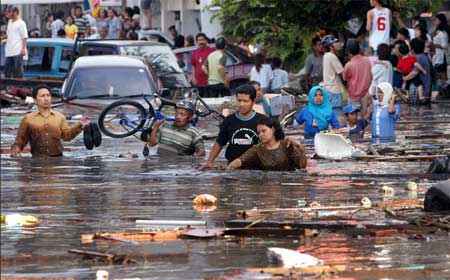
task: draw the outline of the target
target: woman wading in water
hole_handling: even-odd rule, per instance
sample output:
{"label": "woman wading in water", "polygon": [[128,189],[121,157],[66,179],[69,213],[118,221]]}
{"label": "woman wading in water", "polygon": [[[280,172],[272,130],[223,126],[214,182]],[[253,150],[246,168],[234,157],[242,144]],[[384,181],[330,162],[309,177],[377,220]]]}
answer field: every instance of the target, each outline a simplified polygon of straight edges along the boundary
{"label": "woman wading in water", "polygon": [[307,161],[304,149],[301,149],[293,145],[287,147],[288,141],[285,139],[285,135],[279,123],[269,118],[263,118],[258,122],[257,129],[260,143],[254,146],[247,151],[240,157],[232,161],[227,167],[227,169],[255,169],[277,171],[292,171],[296,169],[302,169],[306,167]]}

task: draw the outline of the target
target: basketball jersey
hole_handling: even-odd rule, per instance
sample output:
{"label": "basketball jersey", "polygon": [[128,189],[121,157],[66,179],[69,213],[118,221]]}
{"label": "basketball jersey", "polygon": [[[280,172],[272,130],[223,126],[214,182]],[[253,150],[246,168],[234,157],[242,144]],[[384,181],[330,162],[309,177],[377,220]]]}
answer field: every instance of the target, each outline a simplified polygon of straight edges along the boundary
{"label": "basketball jersey", "polygon": [[380,10],[374,8],[372,10],[373,18],[371,31],[369,39],[369,45],[376,51],[378,45],[382,43],[389,44],[390,34],[390,25],[391,27],[390,18],[390,11],[387,7]]}

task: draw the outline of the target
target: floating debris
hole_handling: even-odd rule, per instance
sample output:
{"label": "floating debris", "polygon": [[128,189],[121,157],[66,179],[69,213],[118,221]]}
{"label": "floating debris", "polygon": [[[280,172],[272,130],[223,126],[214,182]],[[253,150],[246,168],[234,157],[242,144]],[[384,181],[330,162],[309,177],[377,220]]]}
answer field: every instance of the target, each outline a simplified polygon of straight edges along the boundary
{"label": "floating debris", "polygon": [[297,251],[292,250],[283,248],[270,247],[268,250],[267,254],[270,262],[277,263],[281,263],[284,268],[301,268],[311,266],[320,265],[324,263],[320,260],[307,254],[303,254]]}
{"label": "floating debris", "polygon": [[200,194],[202,195],[198,195],[194,198],[193,203],[196,205],[208,205],[215,204],[217,200],[218,199],[214,196],[209,194]]}

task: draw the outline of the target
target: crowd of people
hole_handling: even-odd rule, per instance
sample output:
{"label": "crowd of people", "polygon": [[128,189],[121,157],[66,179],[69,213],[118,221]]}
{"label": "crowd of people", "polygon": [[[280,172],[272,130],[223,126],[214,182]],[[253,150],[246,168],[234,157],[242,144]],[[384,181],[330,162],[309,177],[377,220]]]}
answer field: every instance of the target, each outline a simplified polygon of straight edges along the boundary
{"label": "crowd of people", "polygon": [[[434,18],[433,23],[435,30],[432,34],[428,33],[426,20],[418,16],[413,18],[411,28],[407,27],[397,12],[393,13],[376,0],[370,0],[373,9],[368,11],[366,29],[369,34],[367,38],[352,38],[344,41],[332,35],[316,36],[311,40],[313,53],[307,57],[304,72],[305,84],[309,89],[309,104],[299,112],[294,123],[294,128],[304,123],[305,138],[313,138],[317,132],[332,129],[345,130],[351,134],[362,136],[365,128],[370,123],[372,127],[372,138],[395,139],[395,122],[399,118],[400,108],[396,101],[397,97],[411,104],[425,105],[430,103],[432,90],[438,91],[447,80],[447,58],[449,54],[449,31],[446,15],[439,12]],[[394,40],[390,36],[394,18],[400,27]],[[343,102],[345,94],[347,98],[347,107]]]}
{"label": "crowd of people", "polygon": [[114,8],[101,8],[95,17],[90,10],[83,11],[82,6],[76,6],[67,14],[61,11],[56,12],[47,16],[45,28],[42,32],[42,37],[63,38],[73,39],[77,36],[81,39],[123,39],[138,40],[137,31],[141,30],[140,23],[140,10],[137,6],[133,8],[127,7],[124,12],[119,14]]}
{"label": "crowd of people", "polygon": [[[355,138],[364,137],[365,129],[371,124],[372,139],[395,140],[396,122],[401,114],[397,97],[422,105],[430,102],[432,88],[447,80],[447,62],[449,37],[447,19],[442,13],[435,16],[434,23],[436,30],[432,35],[428,34],[425,20],[414,17],[412,29],[408,29],[398,14],[393,14],[376,0],[371,0],[372,9],[367,14],[368,46],[365,41],[354,38],[343,41],[330,34],[311,38],[313,53],[307,58],[305,66],[305,80],[309,89],[308,104],[298,112],[293,123],[293,129],[304,125],[304,139],[312,139],[319,132],[332,129],[340,133],[344,132]],[[288,82],[288,74],[282,67],[281,59],[274,56],[269,62],[262,52],[255,55],[255,63],[248,74],[250,82],[235,89],[236,112],[226,117],[221,124],[218,136],[211,149],[207,162],[201,165],[200,169],[212,168],[216,159],[224,147],[228,168],[254,168],[266,170],[289,170],[305,168],[307,162],[304,148],[299,141],[286,138],[279,123],[270,117],[264,97],[271,93],[278,93]],[[190,61],[193,71],[192,84],[197,87],[202,97],[214,97],[230,95],[230,83],[226,70],[226,38],[220,37],[215,40],[215,48],[209,47],[207,35],[200,33],[194,37],[198,47],[194,52]],[[190,125],[196,110],[190,102],[184,102],[176,105],[175,123],[169,125],[163,120],[158,120],[149,138],[150,147],[159,144],[158,153],[163,154],[169,152],[173,154],[205,156],[205,148],[199,132]],[[15,154],[19,154],[27,142],[31,143],[31,153],[45,153],[45,143],[33,141],[31,136],[25,137],[23,130],[25,123],[55,115],[47,103],[39,100],[41,95],[48,95],[49,88],[39,87],[32,93],[39,110],[24,118],[18,136],[12,148]],[[120,22],[112,23],[117,16],[112,9],[100,17],[106,18],[104,22],[97,20],[98,26],[108,29],[107,36],[120,36],[123,32]],[[77,25],[78,33],[91,29],[89,20],[80,18],[81,10],[75,7],[73,18],[67,17],[66,27]],[[88,121],[84,120],[71,129],[70,137],[66,137],[67,125],[54,133],[58,139],[73,138]],[[185,41],[173,25],[170,29],[176,45],[181,46]],[[389,37],[394,17],[401,27],[394,41]],[[346,58],[342,56],[342,49],[346,50]]]}

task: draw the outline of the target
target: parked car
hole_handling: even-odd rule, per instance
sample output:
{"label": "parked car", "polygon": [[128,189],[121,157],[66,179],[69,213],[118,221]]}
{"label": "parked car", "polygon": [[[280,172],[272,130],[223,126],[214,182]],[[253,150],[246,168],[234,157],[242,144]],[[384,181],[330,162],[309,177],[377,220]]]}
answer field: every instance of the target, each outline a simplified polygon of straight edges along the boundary
{"label": "parked car", "polygon": [[[29,38],[27,42],[28,59],[24,61],[24,77],[29,78],[64,78],[68,72],[74,49],[74,41],[69,39],[49,38]],[[4,57],[3,52],[4,46],[2,46],[2,59],[1,64],[3,69],[4,61]]]}
{"label": "parked car", "polygon": [[[228,44],[225,50],[227,56],[226,67],[226,72],[228,77],[230,81],[230,87],[234,88],[249,81],[249,74],[254,62],[253,58],[248,56],[245,50],[241,49],[240,47]],[[192,78],[192,66],[190,63],[191,58],[193,53],[197,47],[194,46],[192,47],[181,48],[173,50],[173,51],[178,58],[182,60],[184,65],[183,69],[187,76],[190,81]],[[209,47],[214,47],[214,45],[210,43]]]}
{"label": "parked car", "polygon": [[174,48],[175,44],[173,40],[169,36],[164,33],[157,30],[140,30],[138,33],[138,37],[141,41],[143,39],[145,40],[162,43],[169,45],[170,48]]}
{"label": "parked car", "polygon": [[115,55],[104,55],[100,56],[79,57],[74,63],[72,68],[64,82],[62,88],[62,97],[64,101],[64,111],[69,115],[84,114],[96,119],[101,110],[112,102],[122,98],[133,98],[137,100],[141,99],[143,93],[151,95],[158,91],[156,82],[152,77],[147,67],[140,59]]}
{"label": "parked car", "polygon": [[94,41],[83,41],[80,48],[80,56],[101,55],[110,55],[115,54],[123,56],[130,56],[143,58],[147,61],[162,83],[162,87],[173,90],[182,87],[188,87],[189,85],[183,71],[178,64],[177,59],[171,49],[166,45],[161,43],[145,41],[113,40],[96,40]]}

